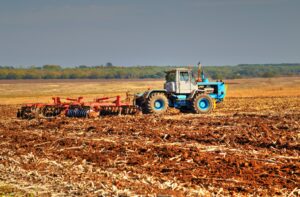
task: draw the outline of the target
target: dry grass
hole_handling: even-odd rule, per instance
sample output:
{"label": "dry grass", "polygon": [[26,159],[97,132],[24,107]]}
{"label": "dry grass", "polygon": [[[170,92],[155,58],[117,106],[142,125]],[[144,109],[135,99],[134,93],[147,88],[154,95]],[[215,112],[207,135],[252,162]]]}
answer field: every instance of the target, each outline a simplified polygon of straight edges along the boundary
{"label": "dry grass", "polygon": [[44,81],[37,80],[36,82],[32,81],[26,81],[6,81],[6,83],[0,83],[0,90],[2,93],[0,96],[0,102],[3,104],[17,104],[31,102],[45,102],[50,101],[52,96],[70,97],[74,97],[83,96],[88,99],[104,96],[112,96],[119,95],[124,96],[128,92],[142,92],[149,88],[159,88],[163,85],[163,81],[154,81],[156,80],[148,81],[140,80],[136,81],[128,80],[129,81],[123,80],[118,81],[116,80],[109,80],[105,81],[101,80],[74,80],[54,81],[50,80]]}
{"label": "dry grass", "polygon": [[280,78],[260,78],[246,79],[232,80],[228,82],[238,83],[239,84],[235,84],[229,85],[228,93],[228,97],[259,97],[282,96],[299,96],[300,94],[300,77],[284,77]]}
{"label": "dry grass", "polygon": [[[142,92],[150,88],[162,89],[164,81],[160,80],[83,80],[26,80],[19,81],[0,81],[0,104],[17,104],[29,102],[49,102],[52,96],[72,97],[83,96],[87,99],[103,96],[113,96],[118,94],[123,96],[128,91],[132,93]],[[299,86],[300,88],[300,77],[290,77],[288,78],[250,79],[228,80],[228,82],[238,84],[228,84],[228,97],[235,97],[280,96],[300,96]]]}
{"label": "dry grass", "polygon": [[26,191],[18,186],[19,185],[8,184],[1,182],[0,183],[0,195],[1,197],[12,196],[20,197],[23,196],[29,196],[27,197],[35,196],[33,192]]}

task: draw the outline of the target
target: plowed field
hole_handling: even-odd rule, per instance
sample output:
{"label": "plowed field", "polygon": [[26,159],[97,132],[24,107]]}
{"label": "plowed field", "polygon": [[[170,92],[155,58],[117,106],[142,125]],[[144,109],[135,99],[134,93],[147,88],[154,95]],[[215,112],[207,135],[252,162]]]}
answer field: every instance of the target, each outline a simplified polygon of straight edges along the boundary
{"label": "plowed field", "polygon": [[212,195],[271,196],[300,196],[300,100],[298,96],[274,96],[265,97],[261,96],[249,97],[230,97],[210,115],[183,114],[171,109],[164,116],[149,115],[119,116],[82,119],[60,117],[55,119],[21,120],[15,118],[17,105],[6,105],[0,107],[0,194],[55,196],[87,196],[115,195],[126,196],[139,195],[208,196]]}

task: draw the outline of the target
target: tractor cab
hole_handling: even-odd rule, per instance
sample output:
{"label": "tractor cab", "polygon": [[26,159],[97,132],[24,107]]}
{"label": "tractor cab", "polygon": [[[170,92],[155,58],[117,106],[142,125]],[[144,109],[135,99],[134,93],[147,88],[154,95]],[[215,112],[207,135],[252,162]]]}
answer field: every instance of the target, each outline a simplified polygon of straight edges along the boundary
{"label": "tractor cab", "polygon": [[191,69],[183,68],[179,68],[169,71],[166,72],[166,81],[164,85],[164,90],[165,88],[168,93],[183,94],[189,94],[198,87],[192,75],[192,71]]}

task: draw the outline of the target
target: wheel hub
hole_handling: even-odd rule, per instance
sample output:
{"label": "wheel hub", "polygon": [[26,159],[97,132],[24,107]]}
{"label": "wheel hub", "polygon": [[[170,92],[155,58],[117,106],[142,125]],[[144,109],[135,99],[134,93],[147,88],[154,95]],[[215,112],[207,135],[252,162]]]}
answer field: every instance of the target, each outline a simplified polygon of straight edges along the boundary
{"label": "wheel hub", "polygon": [[162,107],[163,109],[163,103],[161,101],[157,100],[158,101],[155,101],[154,105],[155,109],[160,110]]}
{"label": "wheel hub", "polygon": [[201,99],[199,103],[199,107],[204,110],[208,108],[209,106],[209,104],[207,100],[205,99]]}

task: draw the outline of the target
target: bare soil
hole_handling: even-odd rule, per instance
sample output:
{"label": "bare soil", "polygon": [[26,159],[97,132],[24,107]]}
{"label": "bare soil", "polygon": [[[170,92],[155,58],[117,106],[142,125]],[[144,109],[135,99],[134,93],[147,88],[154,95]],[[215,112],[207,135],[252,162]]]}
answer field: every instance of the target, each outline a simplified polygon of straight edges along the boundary
{"label": "bare soil", "polygon": [[[86,196],[117,195],[121,196],[144,195],[203,196],[227,195],[256,196],[300,196],[300,111],[299,98],[291,96],[287,97],[263,97],[229,98],[211,114],[207,115],[183,114],[171,108],[166,115],[109,116],[91,119],[76,119],[61,117],[53,119],[25,120],[15,119],[16,105],[6,105],[0,107],[0,194],[13,194],[49,196],[53,195],[64,196]],[[7,187],[1,187],[1,183]]]}

